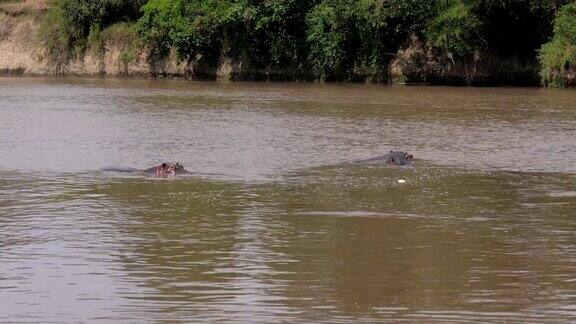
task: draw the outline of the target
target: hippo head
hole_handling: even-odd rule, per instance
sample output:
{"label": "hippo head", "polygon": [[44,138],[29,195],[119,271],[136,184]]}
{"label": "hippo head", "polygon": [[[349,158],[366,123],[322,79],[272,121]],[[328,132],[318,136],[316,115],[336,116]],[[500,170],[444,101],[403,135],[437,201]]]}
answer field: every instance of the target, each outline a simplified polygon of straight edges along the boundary
{"label": "hippo head", "polygon": [[184,174],[191,173],[184,169],[184,165],[178,162],[174,164],[170,164],[170,168],[172,171],[172,173],[179,174]]}
{"label": "hippo head", "polygon": [[162,170],[167,174],[175,174],[179,171],[181,171],[183,170],[183,166],[178,163],[175,164],[171,163],[163,163],[162,166],[161,170]]}
{"label": "hippo head", "polygon": [[413,159],[413,155],[406,153],[408,152],[398,151],[390,151],[388,155],[387,153],[387,158],[386,162],[390,164],[397,165],[405,165],[410,164],[412,159]]}

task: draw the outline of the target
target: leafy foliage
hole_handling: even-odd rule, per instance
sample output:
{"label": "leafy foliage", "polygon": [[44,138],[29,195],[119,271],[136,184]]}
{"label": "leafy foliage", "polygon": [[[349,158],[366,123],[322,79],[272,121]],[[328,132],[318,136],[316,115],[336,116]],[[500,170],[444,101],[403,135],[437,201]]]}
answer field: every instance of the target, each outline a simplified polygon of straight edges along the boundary
{"label": "leafy foliage", "polygon": [[90,47],[95,47],[97,52],[101,50],[101,32],[106,27],[120,21],[130,21],[138,18],[138,11],[144,0],[55,0],[54,4],[44,18],[39,33],[40,38],[44,45],[50,63],[57,72],[61,72],[71,59],[83,54]]}
{"label": "leafy foliage", "polygon": [[474,2],[465,0],[445,0],[439,2],[437,9],[438,15],[433,18],[429,21],[427,26],[426,35],[433,45],[443,49],[448,52],[460,57],[465,57],[470,55],[478,44],[479,37],[478,36],[479,29],[482,23],[478,17],[474,12]]}
{"label": "leafy foliage", "polygon": [[403,0],[392,0],[388,1],[368,0],[357,1],[351,0],[324,0],[314,7],[307,15],[307,22],[308,26],[307,39],[310,49],[310,62],[315,73],[322,79],[349,79],[360,71],[366,71],[370,74],[375,75],[382,73],[392,56],[411,34],[419,34],[425,23],[431,11],[433,1]]}
{"label": "leafy foliage", "polygon": [[162,58],[166,56],[171,48],[175,48],[181,60],[192,61],[200,57],[215,62],[222,54],[244,64],[244,69],[291,66],[296,68],[305,58],[305,9],[309,2],[302,0],[277,0],[263,1],[259,5],[247,0],[193,0],[185,1],[151,0],[142,8],[143,14],[138,24],[141,37],[150,47],[152,54]]}
{"label": "leafy foliage", "polygon": [[576,85],[576,3],[571,3],[562,7],[554,20],[554,36],[551,41],[542,46],[539,57],[542,65],[541,75],[543,84],[554,87],[563,87]]}
{"label": "leafy foliage", "polygon": [[[135,44],[148,50],[150,67],[164,60],[172,53],[176,53],[178,59],[187,63],[209,66],[214,72],[222,62],[231,62],[236,79],[274,78],[274,72],[295,79],[342,80],[369,79],[375,81],[386,81],[390,64],[399,51],[416,40],[432,53],[448,56],[462,64],[473,64],[485,54],[521,64],[536,65],[537,50],[553,33],[552,23],[558,7],[570,0],[97,0],[54,0],[54,5],[47,15],[40,31],[48,58],[56,70],[61,69],[71,60],[89,50],[100,53],[106,50],[105,44],[122,38],[131,45],[124,49],[121,61],[125,63],[135,59]],[[556,17],[554,25],[554,39],[542,47],[539,58],[544,68],[543,75],[557,75],[566,70],[566,62],[572,62],[573,27],[573,3],[563,7]]]}
{"label": "leafy foliage", "polygon": [[73,57],[73,51],[74,45],[71,40],[74,26],[66,22],[61,8],[56,6],[49,11],[42,22],[39,31],[39,36],[45,50],[49,66],[53,68],[57,74],[62,73],[65,67]]}

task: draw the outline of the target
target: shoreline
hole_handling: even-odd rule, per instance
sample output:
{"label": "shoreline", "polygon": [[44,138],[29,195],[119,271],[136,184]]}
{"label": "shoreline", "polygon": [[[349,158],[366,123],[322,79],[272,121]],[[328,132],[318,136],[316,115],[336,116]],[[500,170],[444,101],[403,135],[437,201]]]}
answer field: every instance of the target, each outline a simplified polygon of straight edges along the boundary
{"label": "shoreline", "polygon": [[[288,68],[282,69],[243,68],[241,63],[224,56],[219,57],[218,61],[209,65],[196,63],[179,62],[173,52],[161,61],[149,63],[146,48],[135,48],[133,61],[123,62],[123,44],[107,44],[102,54],[98,55],[87,53],[61,66],[59,72],[49,65],[40,41],[36,36],[38,25],[37,18],[33,16],[4,16],[5,25],[9,26],[0,37],[0,77],[53,77],[76,78],[137,79],[159,80],[163,79],[208,81],[326,83],[345,84],[384,84],[414,86],[504,87],[543,87],[537,76],[537,65],[533,62],[521,62],[514,60],[499,60],[490,65],[467,64],[460,62],[450,63],[438,56],[423,56],[424,50],[421,45],[412,45],[413,50],[401,49],[390,63],[386,71],[376,78],[374,71],[355,70],[352,74],[341,80],[337,79],[319,80],[318,76],[306,71],[299,71]],[[415,58],[424,59],[424,65],[415,65]]]}
{"label": "shoreline", "polygon": [[[482,84],[442,83],[418,82],[411,83],[407,82],[380,82],[358,81],[329,81],[307,80],[273,80],[233,79],[219,78],[201,79],[189,78],[176,75],[172,75],[159,77],[136,75],[123,76],[108,74],[103,75],[83,74],[74,74],[58,75],[51,73],[42,74],[28,73],[13,74],[5,73],[5,69],[0,69],[0,79],[18,79],[20,78],[62,80],[91,80],[96,81],[100,80],[121,81],[170,81],[191,82],[214,83],[231,83],[278,84],[297,84],[320,85],[344,85],[389,86],[414,87],[444,87],[467,88],[498,88],[551,89],[541,85],[523,83],[517,84],[504,83]],[[572,88],[559,89],[562,90],[568,90]]]}

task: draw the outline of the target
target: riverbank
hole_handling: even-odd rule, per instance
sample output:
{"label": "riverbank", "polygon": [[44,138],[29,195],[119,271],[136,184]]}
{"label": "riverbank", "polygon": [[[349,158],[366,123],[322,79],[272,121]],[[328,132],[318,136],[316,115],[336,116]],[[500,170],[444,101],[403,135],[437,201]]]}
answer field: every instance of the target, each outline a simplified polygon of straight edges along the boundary
{"label": "riverbank", "polygon": [[[49,1],[26,1],[0,4],[0,54],[0,76],[48,76],[58,74],[49,63],[45,56],[43,47],[38,37],[38,29],[42,19],[50,5]],[[128,73],[120,63],[120,51],[111,45],[105,51],[104,56],[97,57],[89,54],[84,55],[66,65],[61,74],[76,76],[99,76],[103,75],[114,76],[130,75],[143,77],[148,75],[148,65],[143,54],[139,53],[138,57],[130,65]],[[167,66],[176,72],[177,67]]]}
{"label": "riverbank", "polygon": [[451,54],[440,51],[413,34],[392,53],[386,53],[386,61],[379,67],[354,67],[345,75],[325,77],[302,67],[270,65],[260,66],[253,64],[250,58],[239,58],[228,54],[232,51],[220,49],[220,53],[209,59],[201,55],[193,59],[179,60],[177,50],[173,48],[157,58],[150,58],[150,47],[134,41],[135,36],[126,38],[121,29],[107,38],[103,37],[97,50],[87,50],[74,55],[71,59],[55,58],[47,53],[37,32],[52,4],[49,0],[27,0],[0,3],[0,76],[45,76],[54,75],[88,77],[104,76],[109,77],[152,78],[161,77],[206,80],[294,81],[329,81],[444,84],[449,85],[498,85],[535,86],[540,85],[540,66],[536,57],[521,58],[515,53],[500,57],[492,53],[479,51],[467,59],[456,59]]}
{"label": "riverbank", "polygon": [[234,69],[231,63],[223,60],[219,66],[215,68],[192,66],[178,61],[174,53],[159,61],[151,62],[148,57],[146,48],[140,47],[134,49],[131,53],[131,57],[127,60],[125,56],[125,45],[122,39],[104,44],[103,49],[100,53],[87,52],[72,60],[60,68],[54,67],[47,58],[38,33],[43,17],[50,8],[50,1],[46,0],[26,0],[28,1],[0,3],[0,68],[0,76],[52,76],[99,77],[103,76],[110,77],[151,78],[160,77],[203,79],[233,79]]}

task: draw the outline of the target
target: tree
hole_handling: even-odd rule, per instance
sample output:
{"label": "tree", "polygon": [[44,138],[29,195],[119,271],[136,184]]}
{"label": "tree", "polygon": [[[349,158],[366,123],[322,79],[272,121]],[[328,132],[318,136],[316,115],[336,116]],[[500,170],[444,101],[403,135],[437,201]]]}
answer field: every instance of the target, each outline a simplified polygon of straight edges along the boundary
{"label": "tree", "polygon": [[554,20],[554,35],[552,39],[541,47],[539,54],[539,58],[542,65],[541,75],[543,84],[547,86],[556,87],[572,87],[576,86],[576,3],[569,3],[561,8],[558,12]]}

